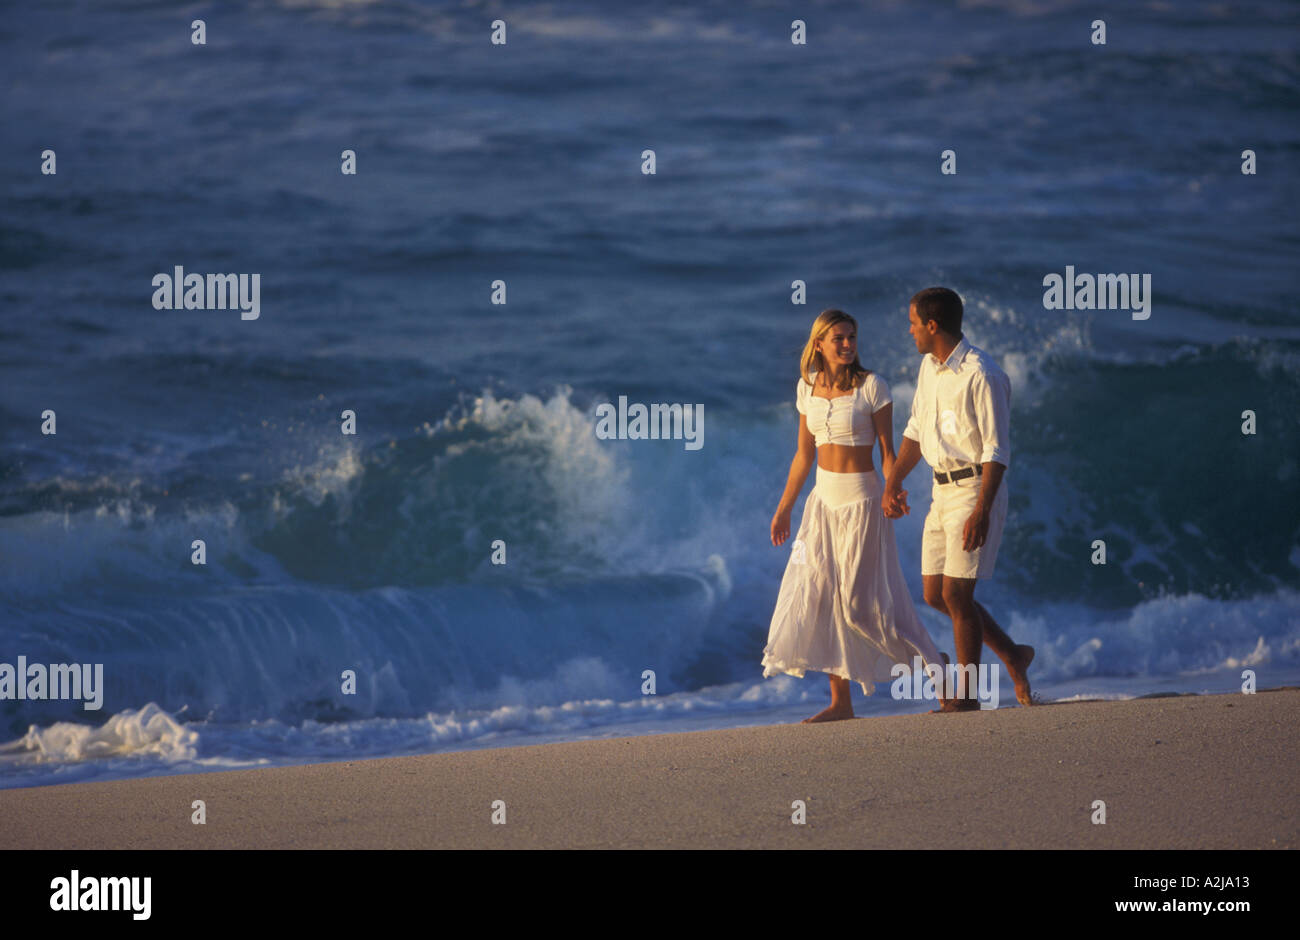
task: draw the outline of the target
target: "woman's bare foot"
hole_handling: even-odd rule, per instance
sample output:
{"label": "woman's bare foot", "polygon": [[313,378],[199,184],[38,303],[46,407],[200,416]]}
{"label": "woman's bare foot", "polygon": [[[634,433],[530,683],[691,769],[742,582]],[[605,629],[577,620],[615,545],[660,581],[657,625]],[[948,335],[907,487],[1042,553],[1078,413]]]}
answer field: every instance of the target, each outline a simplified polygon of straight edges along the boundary
{"label": "woman's bare foot", "polygon": [[850,703],[834,704],[810,718],[805,719],[800,723],[814,723],[855,718]]}
{"label": "woman's bare foot", "polygon": [[1030,705],[1035,704],[1027,677],[1027,670],[1035,655],[1035,649],[1031,646],[1019,644],[1015,647],[1014,655],[1006,665],[1009,674],[1013,681],[1017,701],[1022,705]]}

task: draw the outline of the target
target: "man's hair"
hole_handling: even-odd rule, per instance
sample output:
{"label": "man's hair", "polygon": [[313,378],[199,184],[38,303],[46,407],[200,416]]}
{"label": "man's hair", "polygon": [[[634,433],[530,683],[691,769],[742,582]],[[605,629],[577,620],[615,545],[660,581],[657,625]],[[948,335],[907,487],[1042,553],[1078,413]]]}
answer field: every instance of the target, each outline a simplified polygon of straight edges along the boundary
{"label": "man's hair", "polygon": [[962,333],[963,302],[957,293],[945,287],[930,287],[917,292],[911,299],[910,304],[915,305],[919,319],[924,323],[933,320],[937,321],[939,327],[951,336],[960,337]]}

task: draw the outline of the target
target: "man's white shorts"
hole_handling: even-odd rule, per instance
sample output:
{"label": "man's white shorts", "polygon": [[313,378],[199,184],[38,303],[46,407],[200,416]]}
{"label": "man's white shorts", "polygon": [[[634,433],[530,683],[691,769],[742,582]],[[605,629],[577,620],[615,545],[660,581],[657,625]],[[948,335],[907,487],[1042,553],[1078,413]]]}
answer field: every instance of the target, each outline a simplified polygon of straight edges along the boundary
{"label": "man's white shorts", "polygon": [[988,532],[984,545],[970,553],[963,549],[965,524],[974,511],[982,485],[983,476],[969,477],[945,484],[933,482],[931,506],[924,523],[922,545],[922,575],[942,574],[952,578],[987,579],[992,577],[1007,513],[1008,497],[1007,479],[1005,473],[990,509]]}

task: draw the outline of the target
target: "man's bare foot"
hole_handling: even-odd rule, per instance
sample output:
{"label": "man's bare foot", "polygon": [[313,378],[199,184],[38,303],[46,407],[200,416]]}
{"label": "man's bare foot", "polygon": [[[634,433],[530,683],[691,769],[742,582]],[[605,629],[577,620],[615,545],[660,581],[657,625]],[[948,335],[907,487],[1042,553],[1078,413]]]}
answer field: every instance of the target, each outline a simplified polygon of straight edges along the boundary
{"label": "man's bare foot", "polygon": [[[941,692],[939,699],[940,707],[929,711],[932,714],[980,710],[980,704],[977,699],[961,699],[954,697],[944,697]],[[946,683],[947,669],[951,661],[945,652],[939,652],[945,667],[944,674]]]}
{"label": "man's bare foot", "polygon": [[827,708],[815,715],[802,721],[801,723],[814,723],[855,718],[850,704],[843,705],[833,705]]}
{"label": "man's bare foot", "polygon": [[981,709],[980,703],[974,699],[940,699],[940,708],[936,709],[930,710],[930,714],[970,711],[975,711]]}
{"label": "man's bare foot", "polygon": [[1035,704],[1027,677],[1027,670],[1035,655],[1035,650],[1031,645],[1017,644],[1010,662],[1006,664],[1008,672],[1013,681],[1017,701],[1022,705],[1030,705]]}

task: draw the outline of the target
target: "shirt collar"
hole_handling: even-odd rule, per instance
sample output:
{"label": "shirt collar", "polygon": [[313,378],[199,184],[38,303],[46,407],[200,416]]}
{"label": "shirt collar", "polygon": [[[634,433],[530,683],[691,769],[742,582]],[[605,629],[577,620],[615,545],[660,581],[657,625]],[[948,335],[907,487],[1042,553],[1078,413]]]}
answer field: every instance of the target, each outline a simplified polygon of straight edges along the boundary
{"label": "shirt collar", "polygon": [[932,352],[930,355],[937,365],[945,366],[950,370],[954,372],[959,372],[961,363],[971,347],[967,339],[963,336],[959,343],[955,346],[947,359],[941,362]]}

